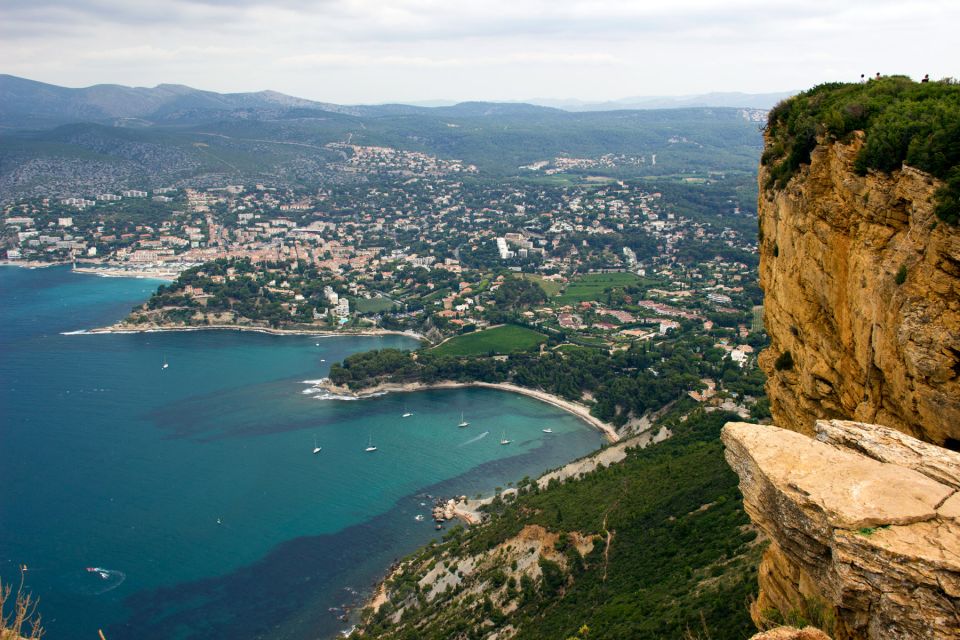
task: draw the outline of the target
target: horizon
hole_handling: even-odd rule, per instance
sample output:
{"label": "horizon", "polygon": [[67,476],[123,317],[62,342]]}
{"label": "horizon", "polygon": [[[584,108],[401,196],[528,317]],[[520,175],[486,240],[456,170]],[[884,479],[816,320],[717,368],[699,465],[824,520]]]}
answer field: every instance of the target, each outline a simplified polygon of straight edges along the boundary
{"label": "horizon", "polygon": [[[164,86],[174,86],[185,87],[195,90],[226,94],[251,94],[271,92],[281,93],[290,97],[343,106],[374,106],[399,105],[429,107],[442,107],[468,103],[525,104],[540,106],[551,106],[563,104],[571,106],[591,106],[625,104],[661,101],[681,101],[716,96],[743,96],[750,98],[774,95],[794,95],[804,89],[788,89],[765,92],[749,92],[732,89],[717,90],[698,93],[631,95],[616,97],[604,100],[588,100],[574,96],[560,97],[533,97],[496,100],[477,98],[458,100],[440,97],[428,98],[406,101],[387,99],[379,102],[357,103],[342,103],[278,91],[272,87],[240,89],[236,91],[219,91],[202,86],[197,86],[175,81],[167,81],[149,85],[129,85],[116,82],[99,82],[91,84],[61,84],[41,79],[0,72],[0,77],[5,76],[27,81],[73,90],[84,90],[93,88],[114,86],[138,90],[154,90]],[[561,109],[565,107],[555,106]]]}
{"label": "horizon", "polygon": [[0,53],[10,74],[70,88],[112,83],[136,88],[175,83],[225,94],[269,90],[316,101],[346,104],[581,101],[591,104],[642,98],[683,97],[715,93],[765,94],[799,90],[828,81],[856,81],[862,74],[955,77],[960,48],[950,30],[960,16],[960,7],[941,0],[908,3],[856,1],[840,7],[819,3],[740,1],[720,10],[704,0],[680,0],[668,6],[612,0],[587,5],[576,1],[511,3],[500,0],[483,7],[453,6],[434,0],[393,0],[384,4],[358,0],[329,0],[319,3],[285,0],[278,5],[259,0],[174,0],[159,9],[151,3],[114,0],[15,0],[2,10]]}

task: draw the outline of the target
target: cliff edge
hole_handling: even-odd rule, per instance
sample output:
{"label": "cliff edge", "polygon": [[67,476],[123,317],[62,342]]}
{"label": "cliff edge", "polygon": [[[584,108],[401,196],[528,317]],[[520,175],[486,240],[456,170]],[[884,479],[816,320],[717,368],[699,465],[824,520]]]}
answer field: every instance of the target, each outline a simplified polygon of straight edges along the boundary
{"label": "cliff edge", "polygon": [[960,638],[960,495],[960,316],[960,87],[955,82],[915,83],[902,76],[855,84],[823,84],[782,103],[770,112],[759,176],[759,279],[765,294],[764,319],[771,345],[759,357],[776,428],[730,422],[723,431],[727,460],[739,476],[747,514],[772,540],[759,567],[760,593],[750,612],[757,625],[813,623],[837,638]]}
{"label": "cliff edge", "polygon": [[728,463],[739,474],[745,509],[753,522],[772,540],[759,570],[760,594],[750,613],[759,627],[791,617],[812,621],[837,640],[907,638],[948,639],[960,636],[960,454],[928,444],[882,426],[834,420],[814,423],[815,438],[777,427],[728,422],[722,433]]}
{"label": "cliff edge", "polygon": [[760,167],[760,283],[765,293],[765,323],[771,342],[759,361],[768,377],[767,390],[775,423],[810,434],[817,418],[847,418],[886,425],[925,440],[953,448],[960,444],[960,235],[956,226],[939,220],[935,214],[935,194],[941,183],[928,174],[907,166],[892,172],[871,171],[859,176],[855,164],[865,140],[861,133],[844,142],[820,138],[808,161],[783,188],[765,187],[772,182],[772,164]]}

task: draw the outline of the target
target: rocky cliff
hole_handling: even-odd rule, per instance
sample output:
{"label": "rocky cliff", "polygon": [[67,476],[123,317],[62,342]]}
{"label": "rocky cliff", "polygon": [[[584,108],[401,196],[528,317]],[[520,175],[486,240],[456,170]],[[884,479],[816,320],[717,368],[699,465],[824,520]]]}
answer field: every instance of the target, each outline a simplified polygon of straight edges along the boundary
{"label": "rocky cliff", "polygon": [[[772,166],[762,166],[759,174],[760,282],[765,294],[765,324],[772,343],[759,359],[768,377],[767,390],[775,423],[810,434],[817,418],[845,418],[886,425],[922,439],[954,448],[960,443],[960,233],[958,227],[939,220],[934,214],[934,195],[940,181],[907,166],[890,173],[871,171],[860,177],[853,168],[864,137],[855,133],[847,141],[827,141],[821,137],[809,158],[783,188],[770,187]],[[768,149],[778,143],[768,138]]]}
{"label": "rocky cliff", "polygon": [[834,420],[814,423],[815,438],[777,427],[735,423],[726,424],[722,436],[728,462],[739,475],[745,508],[752,520],[772,540],[759,570],[760,595],[751,612],[758,626],[788,619],[811,621],[838,640],[906,638],[948,639],[960,636],[960,454],[928,444],[882,426]]}

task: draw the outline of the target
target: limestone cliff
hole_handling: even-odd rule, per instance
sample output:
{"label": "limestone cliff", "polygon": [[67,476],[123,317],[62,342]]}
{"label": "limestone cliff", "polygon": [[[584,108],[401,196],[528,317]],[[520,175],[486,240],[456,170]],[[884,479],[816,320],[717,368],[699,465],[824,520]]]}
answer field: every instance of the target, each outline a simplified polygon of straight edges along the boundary
{"label": "limestone cliff", "polygon": [[955,448],[960,442],[960,232],[956,226],[938,220],[934,213],[934,193],[939,183],[931,176],[909,167],[890,173],[871,171],[865,176],[856,175],[853,164],[864,138],[856,134],[847,142],[819,140],[809,159],[782,189],[770,187],[770,167],[760,167],[760,283],[765,293],[765,324],[772,343],[759,360],[768,377],[767,390],[775,423],[810,434],[817,418],[846,418],[887,425],[927,441]]}
{"label": "limestone cliff", "polygon": [[789,614],[815,622],[837,640],[907,638],[948,639],[960,636],[960,454],[928,444],[881,426],[841,421],[816,421],[816,438],[771,426],[728,423],[722,432],[728,463],[739,474],[745,509],[753,521],[772,540],[759,571],[760,595],[751,612],[758,625]]}

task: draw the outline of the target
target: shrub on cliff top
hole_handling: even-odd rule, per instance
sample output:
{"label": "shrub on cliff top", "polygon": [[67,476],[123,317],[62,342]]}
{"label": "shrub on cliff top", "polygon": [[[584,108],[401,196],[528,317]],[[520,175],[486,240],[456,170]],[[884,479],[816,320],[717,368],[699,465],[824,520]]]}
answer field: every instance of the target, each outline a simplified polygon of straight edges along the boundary
{"label": "shrub on cliff top", "polygon": [[855,169],[862,175],[871,169],[888,172],[899,169],[904,163],[946,181],[946,185],[937,192],[937,215],[946,222],[956,225],[960,216],[960,85],[950,80],[918,84],[904,76],[892,76],[857,84],[831,83],[820,85],[778,104],[769,114],[767,128],[769,142],[760,162],[770,168],[766,188],[783,188],[802,164],[808,164],[818,136],[845,141],[856,131],[865,132],[865,142],[855,162]]}

